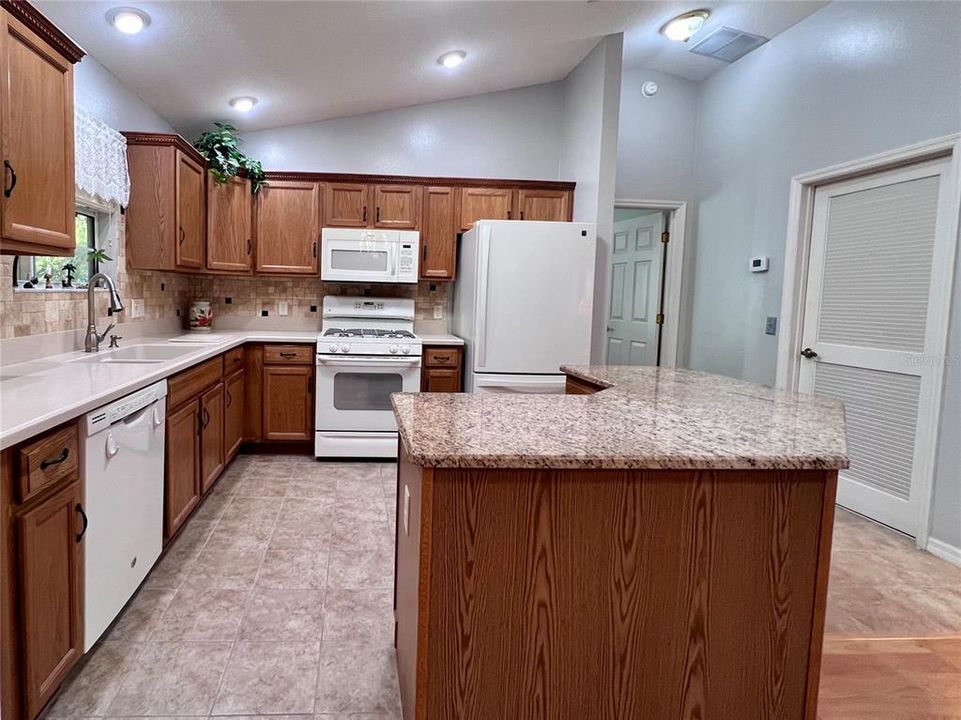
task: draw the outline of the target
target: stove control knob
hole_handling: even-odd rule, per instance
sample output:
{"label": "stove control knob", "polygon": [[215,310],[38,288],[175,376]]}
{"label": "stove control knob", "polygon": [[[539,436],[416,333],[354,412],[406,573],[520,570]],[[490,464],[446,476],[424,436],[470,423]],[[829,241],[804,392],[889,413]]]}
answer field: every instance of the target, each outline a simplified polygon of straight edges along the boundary
{"label": "stove control knob", "polygon": [[348,344],[342,344],[340,347],[341,352],[346,353],[350,352],[351,346]]}
{"label": "stove control knob", "polygon": [[410,352],[410,346],[408,345],[403,345],[401,348],[402,353],[405,354],[409,354]]}
{"label": "stove control knob", "polygon": [[328,346],[327,350],[332,353],[336,353],[339,347],[335,344],[333,344]]}
{"label": "stove control knob", "polygon": [[388,347],[388,351],[392,354],[396,354],[398,351],[398,347],[395,345],[391,345]]}

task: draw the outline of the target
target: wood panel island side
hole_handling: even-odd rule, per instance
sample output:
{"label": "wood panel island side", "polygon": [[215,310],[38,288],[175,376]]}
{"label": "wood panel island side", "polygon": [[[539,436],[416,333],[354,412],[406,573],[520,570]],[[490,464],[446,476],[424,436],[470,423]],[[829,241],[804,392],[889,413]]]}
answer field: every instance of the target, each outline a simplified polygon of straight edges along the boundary
{"label": "wood panel island side", "polygon": [[815,720],[837,471],[847,465],[843,407],[834,401],[778,392],[749,383],[701,373],[648,368],[580,367],[562,369],[581,386],[567,395],[398,394],[392,397],[401,435],[397,493],[396,654],[405,720],[578,719]]}

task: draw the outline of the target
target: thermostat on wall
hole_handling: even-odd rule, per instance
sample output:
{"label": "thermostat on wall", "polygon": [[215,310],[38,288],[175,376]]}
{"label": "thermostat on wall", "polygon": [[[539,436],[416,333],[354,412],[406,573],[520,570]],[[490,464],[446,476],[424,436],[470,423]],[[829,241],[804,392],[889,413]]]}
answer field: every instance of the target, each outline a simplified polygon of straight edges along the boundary
{"label": "thermostat on wall", "polygon": [[751,272],[767,272],[769,268],[769,257],[765,256],[757,256],[750,259],[750,268]]}

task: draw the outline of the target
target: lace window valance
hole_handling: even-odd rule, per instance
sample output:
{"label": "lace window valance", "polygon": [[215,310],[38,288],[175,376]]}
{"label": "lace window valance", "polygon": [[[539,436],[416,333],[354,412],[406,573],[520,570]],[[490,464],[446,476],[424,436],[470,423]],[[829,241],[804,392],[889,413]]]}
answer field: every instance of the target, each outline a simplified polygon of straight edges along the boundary
{"label": "lace window valance", "polygon": [[76,184],[79,189],[109,205],[118,204],[124,208],[129,201],[130,185],[126,154],[126,141],[122,134],[80,109],[75,109],[75,166]]}

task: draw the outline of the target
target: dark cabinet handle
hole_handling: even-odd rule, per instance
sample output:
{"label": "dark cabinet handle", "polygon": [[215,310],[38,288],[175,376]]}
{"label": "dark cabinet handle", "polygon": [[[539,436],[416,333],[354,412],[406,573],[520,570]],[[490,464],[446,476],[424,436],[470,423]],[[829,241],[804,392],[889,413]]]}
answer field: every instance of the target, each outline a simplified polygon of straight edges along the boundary
{"label": "dark cabinet handle", "polygon": [[507,218],[508,220],[512,219],[512,212],[513,211],[509,210],[507,212]]}
{"label": "dark cabinet handle", "polygon": [[42,461],[40,465],[40,470],[45,470],[50,466],[59,464],[65,461],[69,456],[69,448],[65,447],[58,456]]}
{"label": "dark cabinet handle", "polygon": [[378,206],[375,211],[375,222],[378,223],[380,222],[380,207]]}
{"label": "dark cabinet handle", "polygon": [[209,424],[210,420],[210,415],[209,411],[205,408],[203,408],[202,413],[202,429],[206,429]]}
{"label": "dark cabinet handle", "polygon": [[317,257],[317,241],[312,242],[312,257],[315,258]]}
{"label": "dark cabinet handle", "polygon": [[363,207],[363,216],[362,220],[366,225],[367,221],[368,215],[368,210],[366,205],[364,206]]}
{"label": "dark cabinet handle", "polygon": [[422,260],[425,261],[427,260],[428,246],[425,244],[423,248],[422,256]]}
{"label": "dark cabinet handle", "polygon": [[8,170],[11,176],[11,182],[9,186],[4,189],[4,196],[9,199],[17,183],[17,176],[15,171],[9,160],[4,159],[4,166],[5,170]]}
{"label": "dark cabinet handle", "polygon": [[179,243],[181,246],[185,241],[186,237],[185,232],[182,226],[179,227],[179,232],[180,236]]}
{"label": "dark cabinet handle", "polygon": [[289,358],[293,358],[297,356],[297,352],[289,352],[291,351],[283,352],[283,351],[279,353],[280,357]]}
{"label": "dark cabinet handle", "polygon": [[226,399],[225,406],[229,408],[231,406],[232,402],[232,396],[229,390],[227,391],[226,392]]}
{"label": "dark cabinet handle", "polygon": [[88,518],[81,504],[77,503],[74,510],[79,514],[82,520],[82,528],[79,534],[76,535],[76,542],[79,543],[86,533],[89,523]]}
{"label": "dark cabinet handle", "polygon": [[249,237],[247,240],[247,254],[248,256],[252,254],[252,241]]}
{"label": "dark cabinet handle", "polygon": [[523,210],[521,212],[520,210],[520,215],[519,219],[522,220],[526,219],[525,218],[525,214]]}
{"label": "dark cabinet handle", "polygon": [[435,355],[434,354],[433,359],[438,362],[445,362],[449,361],[451,356],[449,355]]}

